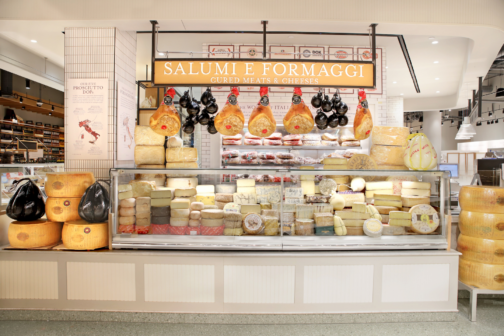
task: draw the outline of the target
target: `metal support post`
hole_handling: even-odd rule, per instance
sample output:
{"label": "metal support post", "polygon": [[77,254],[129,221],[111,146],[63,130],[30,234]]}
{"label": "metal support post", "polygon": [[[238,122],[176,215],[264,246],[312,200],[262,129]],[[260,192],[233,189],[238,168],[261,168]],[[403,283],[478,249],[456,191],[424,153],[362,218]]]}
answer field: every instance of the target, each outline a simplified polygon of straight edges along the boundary
{"label": "metal support post", "polygon": [[155,52],[156,48],[155,37],[156,32],[155,32],[158,22],[155,20],[151,20],[150,22],[152,25],[152,35],[151,58],[151,82],[154,86],[154,72],[155,56],[156,58]]}
{"label": "metal support post", "polygon": [[478,118],[481,118],[482,114],[482,83],[483,77],[479,77],[478,92]]}
{"label": "metal support post", "polygon": [[266,20],[262,20],[261,23],[263,26],[263,59],[266,59],[266,26],[268,23],[268,21]]}
{"label": "metal support post", "polygon": [[376,87],[376,26],[379,24],[374,23],[372,25],[371,23],[372,43],[372,61],[374,66],[373,67],[373,85],[375,89]]}

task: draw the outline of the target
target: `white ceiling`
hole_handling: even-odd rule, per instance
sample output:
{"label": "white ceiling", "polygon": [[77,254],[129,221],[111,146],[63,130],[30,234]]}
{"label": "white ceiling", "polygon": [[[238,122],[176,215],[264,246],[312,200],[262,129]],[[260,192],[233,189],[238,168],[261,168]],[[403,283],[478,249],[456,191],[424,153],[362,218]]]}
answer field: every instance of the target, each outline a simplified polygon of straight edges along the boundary
{"label": "white ceiling", "polygon": [[[398,96],[402,94],[405,99],[405,110],[423,110],[453,108],[466,106],[472,89],[476,88],[477,76],[484,76],[504,41],[504,32],[484,27],[464,27],[410,24],[379,24],[376,33],[403,34],[405,39],[421,91],[417,94],[396,37],[377,37],[377,45],[387,49],[387,96]],[[96,21],[13,21],[0,20],[0,36],[5,38],[61,66],[64,64],[64,36],[61,32],[67,27],[80,27],[114,26],[124,30],[134,31],[151,29],[150,23],[144,20]],[[262,35],[214,34],[186,34],[172,35],[164,34],[159,36],[159,50],[202,51],[202,43],[262,43]],[[262,30],[260,23],[256,20],[159,20],[161,30]],[[268,23],[268,30],[295,31],[352,32],[367,32],[368,24],[361,23],[277,20]],[[266,43],[305,45],[329,45],[340,46],[344,45],[365,46],[369,45],[369,39],[364,37],[298,35],[269,35]],[[145,64],[150,64],[151,38],[149,34],[138,34],[137,39],[137,79],[145,79]],[[434,46],[430,37],[440,42]],[[37,43],[30,42],[33,38]]]}

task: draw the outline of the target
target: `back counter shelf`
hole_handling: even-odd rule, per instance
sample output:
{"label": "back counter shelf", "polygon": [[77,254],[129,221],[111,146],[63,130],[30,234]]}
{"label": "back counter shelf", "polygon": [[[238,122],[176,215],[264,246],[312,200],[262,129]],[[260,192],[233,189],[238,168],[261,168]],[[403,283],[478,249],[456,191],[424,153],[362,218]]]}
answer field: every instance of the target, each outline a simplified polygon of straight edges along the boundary
{"label": "back counter shelf", "polygon": [[[435,250],[447,249],[450,236],[449,227],[450,209],[448,205],[450,192],[449,172],[439,171],[395,171],[373,170],[328,170],[316,169],[312,170],[298,169],[254,169],[252,173],[249,168],[215,169],[155,169],[115,168],[110,171],[112,181],[111,190],[112,209],[111,226],[112,248],[201,250],[295,250],[300,251],[323,250],[415,250],[426,249]],[[151,227],[146,234],[130,233],[119,233],[119,186],[135,179],[135,174],[167,175],[172,177],[192,175],[198,179],[198,185],[208,185],[210,180],[222,185],[236,185],[235,177],[247,177],[251,175],[266,175],[276,179],[277,183],[257,182],[256,190],[259,186],[277,186],[271,190],[280,190],[282,196],[277,204],[273,203],[271,207],[279,211],[278,232],[264,236],[264,229],[260,234],[224,235],[223,231],[211,231],[210,235],[204,235],[198,228],[193,232],[177,230],[177,234],[171,234],[168,230],[162,234],[156,234]],[[284,197],[286,188],[301,188],[302,180],[315,180],[317,185],[321,179],[337,179],[344,176],[360,177],[377,181],[397,180],[397,177],[408,176],[415,180],[432,183],[428,202],[436,210],[436,214],[426,214],[428,219],[439,218],[439,224],[433,233],[419,234],[406,227],[403,232],[395,232],[391,235],[383,235],[376,237],[365,235],[351,219],[347,223],[348,235],[338,236],[333,232],[325,232],[314,222],[311,229],[302,231],[302,235],[296,235],[296,210]],[[386,216],[382,216],[383,228],[388,227]],[[303,206],[310,199],[303,192]],[[378,203],[374,199],[366,198],[367,204]],[[353,209],[347,206],[343,211],[348,215]],[[409,208],[396,209],[408,212]],[[223,175],[229,179],[223,183]],[[329,227],[334,227],[331,220]],[[342,211],[331,211],[332,214]]]}

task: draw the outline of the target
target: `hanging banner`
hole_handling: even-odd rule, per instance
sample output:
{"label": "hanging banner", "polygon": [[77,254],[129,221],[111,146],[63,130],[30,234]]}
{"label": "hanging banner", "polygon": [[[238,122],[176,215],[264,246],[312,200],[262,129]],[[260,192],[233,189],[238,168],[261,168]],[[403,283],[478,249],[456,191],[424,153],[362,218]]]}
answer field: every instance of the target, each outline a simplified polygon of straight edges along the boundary
{"label": "hanging banner", "polygon": [[374,88],[373,67],[373,62],[316,60],[309,61],[301,60],[283,60],[279,61],[271,60],[207,59],[156,59],[154,81],[155,85],[182,86],[277,86],[323,87]]}
{"label": "hanging banner", "polygon": [[136,94],[133,85],[129,85],[119,81],[117,83],[117,133],[117,160],[134,160],[134,150],[135,146],[134,139],[134,131],[136,123],[136,102],[135,98]]}
{"label": "hanging banner", "polygon": [[109,83],[107,78],[100,79],[91,78],[89,79],[67,79],[65,94],[66,105],[65,121],[66,127],[65,131],[66,149],[66,159],[73,160],[81,160],[108,159],[108,127]]}

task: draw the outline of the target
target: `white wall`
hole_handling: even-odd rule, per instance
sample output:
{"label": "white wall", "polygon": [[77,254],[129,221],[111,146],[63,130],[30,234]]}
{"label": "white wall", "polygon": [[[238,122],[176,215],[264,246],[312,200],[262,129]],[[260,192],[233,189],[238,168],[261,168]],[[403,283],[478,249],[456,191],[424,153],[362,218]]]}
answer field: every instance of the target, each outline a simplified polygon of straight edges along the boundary
{"label": "white wall", "polygon": [[439,156],[442,150],[441,119],[441,113],[438,111],[423,111],[423,129],[421,132],[425,134],[431,143],[434,147]]}

